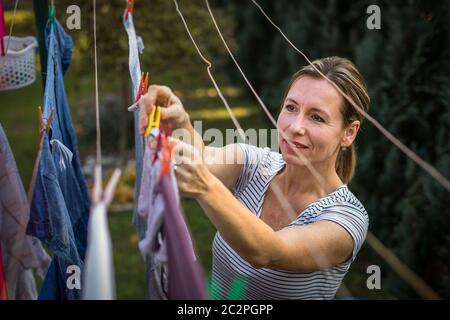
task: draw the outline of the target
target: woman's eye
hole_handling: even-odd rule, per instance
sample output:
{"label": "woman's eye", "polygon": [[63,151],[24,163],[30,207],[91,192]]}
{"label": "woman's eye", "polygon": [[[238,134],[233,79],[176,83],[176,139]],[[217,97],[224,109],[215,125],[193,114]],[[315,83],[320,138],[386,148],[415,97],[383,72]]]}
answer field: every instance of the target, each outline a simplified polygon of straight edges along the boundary
{"label": "woman's eye", "polygon": [[315,121],[322,122],[324,122],[324,119],[318,115],[317,114],[313,114],[315,115],[312,115],[312,119]]}
{"label": "woman's eye", "polygon": [[285,108],[289,111],[294,111],[295,109],[296,108],[292,105],[286,105],[286,107]]}

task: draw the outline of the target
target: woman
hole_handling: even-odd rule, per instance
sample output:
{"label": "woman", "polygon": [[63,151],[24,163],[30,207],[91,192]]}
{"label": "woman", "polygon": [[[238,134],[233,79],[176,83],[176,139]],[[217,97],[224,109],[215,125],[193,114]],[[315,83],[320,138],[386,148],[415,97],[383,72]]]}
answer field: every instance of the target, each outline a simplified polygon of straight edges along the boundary
{"label": "woman", "polygon": [[[249,299],[332,299],[365,239],[369,221],[367,213],[363,206],[348,188],[347,184],[353,176],[356,162],[354,143],[363,117],[330,83],[325,80],[309,65],[294,74],[285,94],[278,119],[280,153],[245,144],[231,144],[221,148],[205,147],[201,138],[193,128],[179,98],[175,96],[169,88],[162,86],[151,86],[149,94],[141,99],[140,129],[143,134],[148,115],[154,105],[162,105],[161,116],[163,120],[172,122],[176,127],[185,129],[193,139],[192,146],[178,140],[174,156],[178,165],[176,171],[179,189],[182,194],[197,199],[207,216],[218,230],[213,242],[213,294],[222,299],[230,295],[235,280],[242,280],[245,288],[242,298]],[[316,67],[364,110],[368,110],[369,98],[363,77],[349,60],[337,57],[331,57],[312,62]],[[230,164],[215,161],[231,152],[237,159],[236,163]],[[323,179],[318,179],[307,166],[308,162]]]}

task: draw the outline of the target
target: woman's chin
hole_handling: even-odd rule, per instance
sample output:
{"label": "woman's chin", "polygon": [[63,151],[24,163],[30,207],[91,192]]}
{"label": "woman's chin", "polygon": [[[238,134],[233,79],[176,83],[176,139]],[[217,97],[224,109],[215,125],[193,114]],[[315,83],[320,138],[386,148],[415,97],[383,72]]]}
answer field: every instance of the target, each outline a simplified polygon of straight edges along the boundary
{"label": "woman's chin", "polygon": [[302,154],[301,156],[296,154],[288,153],[289,152],[283,153],[282,151],[282,155],[283,159],[287,164],[299,166],[305,166],[310,159],[304,155]]}

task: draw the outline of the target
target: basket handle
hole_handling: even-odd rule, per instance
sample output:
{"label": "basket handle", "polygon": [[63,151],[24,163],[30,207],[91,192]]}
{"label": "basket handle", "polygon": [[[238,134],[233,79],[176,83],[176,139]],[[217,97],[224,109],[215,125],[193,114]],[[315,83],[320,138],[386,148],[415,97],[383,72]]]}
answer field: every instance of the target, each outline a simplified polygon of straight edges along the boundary
{"label": "basket handle", "polygon": [[4,15],[3,2],[3,0],[0,0],[0,42],[1,52],[1,56],[5,56],[5,55],[4,36],[6,35],[6,31]]}

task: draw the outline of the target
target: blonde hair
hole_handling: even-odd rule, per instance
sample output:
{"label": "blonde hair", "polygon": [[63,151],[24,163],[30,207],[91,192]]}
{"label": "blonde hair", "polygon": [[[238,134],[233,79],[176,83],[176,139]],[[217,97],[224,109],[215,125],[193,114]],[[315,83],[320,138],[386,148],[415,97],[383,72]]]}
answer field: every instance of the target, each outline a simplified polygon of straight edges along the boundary
{"label": "blonde hair", "polygon": [[[323,74],[327,77],[359,106],[363,110],[367,112],[369,108],[370,102],[367,86],[363,77],[352,62],[345,58],[333,56],[313,61],[312,64]],[[344,183],[350,182],[354,175],[356,164],[356,153],[354,143],[345,150],[339,151],[335,166],[337,174]],[[362,123],[363,115],[355,108],[343,97],[343,104],[341,108],[341,113],[343,117],[343,124],[344,128],[350,125],[353,121],[358,120]],[[289,91],[295,81],[301,77],[306,76],[318,79],[324,79],[311,65],[307,65],[295,73],[292,77],[283,98],[283,104]]]}

